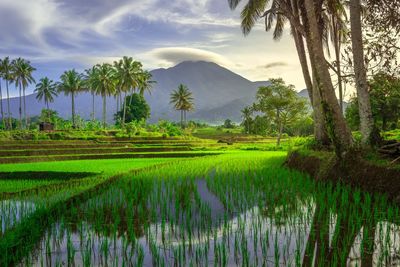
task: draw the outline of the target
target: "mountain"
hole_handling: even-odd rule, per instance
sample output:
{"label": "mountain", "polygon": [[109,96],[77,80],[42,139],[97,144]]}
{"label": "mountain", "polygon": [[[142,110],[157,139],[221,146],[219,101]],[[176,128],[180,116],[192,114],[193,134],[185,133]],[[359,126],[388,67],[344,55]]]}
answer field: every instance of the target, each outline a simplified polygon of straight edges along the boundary
{"label": "mountain", "polygon": [[[228,118],[236,122],[241,121],[241,115],[240,110],[244,107],[254,102],[255,95],[258,87],[262,85],[268,85],[269,81],[264,81],[252,82],[233,72],[212,62],[196,61],[185,61],[173,67],[165,69],[156,69],[150,72],[153,76],[153,80],[157,82],[153,87],[151,94],[146,94],[145,96],[151,108],[151,122],[155,122],[160,119],[179,120],[179,112],[175,111],[169,103],[170,93],[182,83],[186,85],[192,91],[195,102],[195,111],[188,113],[188,119],[199,120],[211,123],[219,123]],[[85,119],[89,119],[92,108],[92,96],[88,93],[81,93],[76,96],[75,104],[76,108],[76,113]],[[59,115],[65,118],[71,118],[71,97],[60,94],[49,107],[58,111]],[[26,97],[27,113],[30,116],[38,115],[44,106],[42,102],[39,103],[36,99],[36,94],[31,94]],[[107,99],[107,116],[109,121],[113,120],[113,115],[116,111],[116,100],[111,97]],[[10,98],[12,117],[18,117],[18,112],[19,102],[18,98]],[[101,119],[102,100],[98,95],[95,98],[95,110],[96,118]],[[3,99],[3,104],[6,108],[6,100]]]}

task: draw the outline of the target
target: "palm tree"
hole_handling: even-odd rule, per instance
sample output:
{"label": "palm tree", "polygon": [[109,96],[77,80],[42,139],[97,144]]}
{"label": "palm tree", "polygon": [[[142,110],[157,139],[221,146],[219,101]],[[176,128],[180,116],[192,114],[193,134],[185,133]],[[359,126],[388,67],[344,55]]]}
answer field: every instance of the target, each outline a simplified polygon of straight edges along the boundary
{"label": "palm tree", "polygon": [[181,126],[183,129],[184,123],[184,119],[186,122],[186,112],[194,109],[194,106],[192,94],[186,85],[180,84],[177,90],[173,90],[173,91],[170,95],[170,104],[173,104],[175,109],[180,111],[180,120]]}
{"label": "palm tree", "polygon": [[0,106],[2,121],[2,125],[5,130],[6,128],[5,119],[4,115],[3,104],[3,99],[1,83],[3,79],[3,74],[4,76],[2,69],[2,61],[0,58]]}
{"label": "palm tree", "polygon": [[85,70],[84,80],[85,88],[86,86],[86,91],[90,92],[92,96],[92,114],[91,112],[92,121],[96,120],[95,119],[95,99],[96,91],[93,87],[93,80],[95,77],[96,66],[94,66],[90,69]]}
{"label": "palm tree", "polygon": [[[282,36],[285,23],[289,21],[292,34],[297,52],[307,90],[314,112],[314,122],[315,138],[322,144],[328,144],[329,141],[325,125],[323,118],[320,97],[317,91],[316,84],[314,84],[311,78],[307,56],[304,41],[304,30],[301,25],[301,21],[298,3],[297,1],[285,0],[277,0],[267,1],[269,0],[253,1],[249,0],[242,11],[241,16],[242,20],[241,25],[242,31],[244,35],[248,35],[258,20],[263,17],[265,20],[266,31],[273,30],[273,40],[279,40]],[[228,0],[231,9],[236,9],[241,0]]]}
{"label": "palm tree", "polygon": [[13,61],[14,81],[16,85],[18,85],[19,89],[20,101],[19,113],[20,123],[20,127],[22,127],[22,119],[21,96],[21,91],[22,89],[23,97],[23,109],[25,124],[25,129],[28,125],[28,119],[26,113],[26,99],[25,95],[26,87],[30,84],[35,82],[34,78],[32,76],[32,72],[36,69],[31,66],[30,62],[26,60],[21,58],[16,58],[18,59],[14,60]]}
{"label": "palm tree", "polygon": [[147,91],[151,94],[151,90],[154,83],[155,85],[156,81],[151,80],[152,76],[152,74],[148,71],[142,71],[138,76],[138,90],[140,95],[144,95],[144,92]]}
{"label": "palm tree", "polygon": [[83,76],[74,70],[76,69],[72,69],[72,70],[65,71],[60,77],[60,81],[57,85],[59,93],[60,92],[64,92],[65,95],[71,95],[71,103],[72,121],[72,125],[74,129],[76,127],[75,120],[75,96],[76,94],[84,89],[84,83],[82,77]]}
{"label": "palm tree", "polygon": [[242,115],[245,125],[246,131],[245,131],[248,135],[250,132],[250,124],[251,116],[253,112],[251,107],[248,106],[241,110]]}
{"label": "palm tree", "polygon": [[5,81],[6,85],[7,97],[7,105],[8,125],[8,129],[12,129],[11,115],[10,106],[9,86],[9,82],[13,82],[13,78],[12,65],[10,61],[9,57],[5,57],[2,61],[1,63],[1,67],[2,77]]}
{"label": "palm tree", "polygon": [[[261,17],[265,17],[267,29],[272,22],[279,16],[284,16],[277,20],[275,37],[279,35],[283,28],[283,24],[287,19],[290,22],[295,41],[306,82],[308,88],[311,80],[310,77],[306,77],[306,63],[304,55],[304,51],[300,51],[304,36],[308,47],[314,82],[312,92],[309,88],[309,93],[316,114],[321,110],[328,130],[336,151],[339,156],[352,145],[352,140],[351,133],[344,119],[343,113],[340,110],[339,104],[335,95],[333,86],[324,54],[324,43],[326,47],[327,36],[323,13],[323,0],[316,3],[312,0],[299,1],[291,0],[273,0],[270,6],[270,9],[266,10],[270,1],[266,0],[256,1],[248,0],[241,13],[242,19],[242,29],[245,34],[249,32],[257,20]],[[236,8],[240,0],[229,0],[231,8]]]}
{"label": "palm tree", "polygon": [[47,110],[49,110],[49,103],[53,102],[54,101],[54,97],[57,97],[57,86],[55,82],[47,77],[45,77],[40,79],[38,85],[37,83],[36,88],[34,92],[37,93],[36,97],[39,101],[44,100]]}
{"label": "palm tree", "polygon": [[106,97],[109,96],[113,95],[116,85],[115,73],[115,69],[109,64],[103,64],[101,65],[97,65],[94,72],[94,76],[92,82],[93,89],[97,92],[97,94],[101,95],[103,99],[103,127],[106,128]]}
{"label": "palm tree", "polygon": [[142,70],[142,65],[139,61],[134,61],[132,57],[128,57],[124,56],[121,60],[114,62],[114,66],[116,70],[116,78],[118,91],[123,92],[124,94],[124,102],[123,111],[122,126],[124,126],[126,114],[126,96],[129,91],[135,90],[138,86],[138,77]]}

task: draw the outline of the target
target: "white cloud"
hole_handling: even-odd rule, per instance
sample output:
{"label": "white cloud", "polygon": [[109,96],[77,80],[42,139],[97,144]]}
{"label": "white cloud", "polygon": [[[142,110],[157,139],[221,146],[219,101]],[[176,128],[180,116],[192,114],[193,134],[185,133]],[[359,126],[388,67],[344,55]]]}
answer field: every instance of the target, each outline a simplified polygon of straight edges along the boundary
{"label": "white cloud", "polygon": [[220,65],[228,67],[234,64],[233,63],[221,55],[213,52],[200,49],[181,47],[169,47],[165,48],[158,48],[151,51],[146,54],[151,57],[156,58],[165,62],[173,65],[179,63],[183,61],[208,61],[216,63]]}

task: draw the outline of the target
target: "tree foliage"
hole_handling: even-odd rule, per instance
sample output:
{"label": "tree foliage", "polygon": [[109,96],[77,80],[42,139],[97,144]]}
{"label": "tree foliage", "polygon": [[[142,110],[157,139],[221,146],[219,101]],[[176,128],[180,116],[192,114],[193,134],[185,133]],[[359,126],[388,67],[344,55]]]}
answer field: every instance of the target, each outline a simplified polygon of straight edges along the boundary
{"label": "tree foliage", "polygon": [[285,127],[297,121],[307,113],[307,109],[305,100],[299,97],[294,89],[294,85],[286,85],[282,78],[270,79],[271,85],[264,87],[259,87],[256,97],[256,102],[253,106],[254,110],[264,113],[277,127],[278,135],[277,143],[279,146],[281,136]]}
{"label": "tree foliage", "polygon": [[[143,95],[136,93],[133,94],[125,98],[126,106],[125,123],[128,123],[134,121],[138,121],[147,120],[150,116],[150,108],[145,99]],[[124,110],[122,109],[115,114],[116,121],[118,122],[122,122]]]}
{"label": "tree foliage", "polygon": [[[375,124],[379,129],[384,130],[394,129],[399,126],[400,112],[400,78],[384,73],[380,73],[375,75],[369,82],[370,89],[371,105]],[[346,111],[346,119],[353,130],[358,130],[359,120],[358,103],[358,99],[354,97]]]}

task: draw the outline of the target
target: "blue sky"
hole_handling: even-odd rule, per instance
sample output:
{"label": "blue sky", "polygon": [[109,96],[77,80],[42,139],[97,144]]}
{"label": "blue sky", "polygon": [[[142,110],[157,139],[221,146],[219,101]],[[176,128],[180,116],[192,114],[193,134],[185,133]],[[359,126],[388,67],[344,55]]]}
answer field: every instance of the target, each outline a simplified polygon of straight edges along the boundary
{"label": "blue sky", "polygon": [[262,20],[247,37],[243,36],[240,29],[240,9],[231,11],[226,0],[76,0],[0,0],[0,56],[23,57],[31,61],[37,70],[34,75],[36,79],[46,76],[56,80],[63,71],[74,68],[80,71],[96,63],[111,62],[125,55],[130,56],[143,62],[145,68],[149,70],[162,67],[169,67],[185,60],[203,60],[216,62],[253,81],[281,77],[301,90],[305,87],[293,42],[288,30],[280,41],[272,41],[272,33],[265,33]]}

